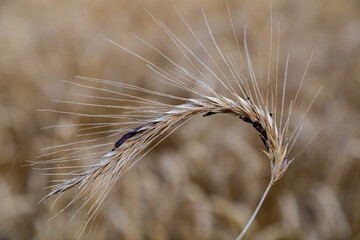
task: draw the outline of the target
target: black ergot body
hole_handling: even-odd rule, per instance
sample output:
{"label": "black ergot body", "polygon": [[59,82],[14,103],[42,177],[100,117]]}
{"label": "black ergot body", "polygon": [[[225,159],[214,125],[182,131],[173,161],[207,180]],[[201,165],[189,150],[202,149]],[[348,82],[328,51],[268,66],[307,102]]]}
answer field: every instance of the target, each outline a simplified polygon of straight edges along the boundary
{"label": "black ergot body", "polygon": [[111,150],[113,151],[121,145],[126,141],[131,138],[138,134],[139,134],[145,131],[146,130],[138,130],[142,128],[143,127],[138,127],[140,128],[135,129],[128,133],[127,133],[120,138],[115,144],[113,149]]}
{"label": "black ergot body", "polygon": [[[265,130],[262,126],[259,121],[257,121],[253,122],[248,116],[240,116],[239,118],[243,120],[245,122],[253,124],[251,125],[262,135],[259,135],[267,150],[269,150],[269,147],[267,134]],[[272,115],[271,113],[270,117]]]}

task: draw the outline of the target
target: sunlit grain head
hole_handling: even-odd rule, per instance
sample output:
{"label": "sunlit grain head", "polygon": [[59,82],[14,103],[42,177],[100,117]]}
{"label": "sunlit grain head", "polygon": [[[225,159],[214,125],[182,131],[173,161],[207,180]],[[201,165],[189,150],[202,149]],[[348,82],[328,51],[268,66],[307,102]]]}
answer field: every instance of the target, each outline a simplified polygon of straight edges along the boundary
{"label": "sunlit grain head", "polygon": [[[283,62],[280,58],[280,45],[273,49],[272,23],[270,40],[268,50],[269,59],[265,77],[259,80],[253,65],[246,37],[246,26],[242,31],[243,39],[239,39],[237,30],[232,21],[229,5],[228,10],[233,39],[221,45],[222,38],[213,34],[214,28],[221,28],[217,24],[211,25],[203,10],[204,26],[207,30],[212,49],[208,48],[177,8],[174,10],[194,40],[193,45],[186,45],[179,36],[149,12],[149,17],[162,28],[169,40],[178,51],[189,67],[185,67],[153,45],[135,34],[134,37],[153,50],[155,54],[159,55],[173,67],[169,70],[163,69],[133,50],[129,49],[116,42],[116,39],[106,39],[116,47],[143,61],[156,75],[170,86],[186,92],[192,98],[173,95],[111,80],[83,77],[79,77],[74,81],[65,81],[73,86],[100,93],[100,95],[82,94],[83,101],[69,101],[55,100],[59,103],[98,108],[100,113],[67,112],[58,110],[42,110],[55,113],[68,114],[89,119],[89,123],[78,123],[70,125],[83,129],[79,136],[87,139],[47,148],[50,152],[42,155],[40,161],[32,163],[37,167],[52,165],[41,169],[51,172],[53,184],[49,193],[43,200],[54,197],[53,205],[62,195],[70,190],[76,190],[76,195],[59,213],[73,204],[80,202],[80,205],[74,216],[83,211],[87,211],[88,217],[79,233],[80,237],[97,215],[122,175],[173,132],[196,115],[202,115],[206,118],[216,114],[230,114],[240,119],[258,133],[263,146],[262,150],[268,158],[270,163],[271,177],[269,187],[265,193],[263,199],[272,185],[281,178],[296,155],[290,157],[291,151],[302,128],[302,123],[317,94],[297,122],[292,117],[292,111],[298,102],[298,95],[304,81],[308,65],[299,83],[299,88],[290,102],[286,102],[286,87],[289,56]],[[282,62],[285,70],[280,80],[279,66]],[[176,102],[176,104],[145,97],[143,95]],[[235,47],[236,51],[229,51],[229,42]],[[109,109],[111,114],[102,114],[102,109]],[[137,92],[133,94],[124,93],[120,89]],[[82,163],[91,158],[93,163],[86,165]],[[252,216],[255,216],[262,202]],[[277,33],[281,30],[278,24]],[[193,50],[196,44],[198,51]],[[276,63],[272,63],[274,55]],[[59,128],[67,126],[53,126]]]}

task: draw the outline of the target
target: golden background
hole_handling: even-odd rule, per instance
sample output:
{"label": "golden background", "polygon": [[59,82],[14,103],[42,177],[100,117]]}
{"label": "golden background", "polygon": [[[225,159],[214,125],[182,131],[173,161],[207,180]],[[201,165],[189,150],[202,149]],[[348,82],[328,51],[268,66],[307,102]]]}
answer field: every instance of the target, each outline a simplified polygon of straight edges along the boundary
{"label": "golden background", "polygon": [[[167,37],[146,12],[145,8],[164,22],[187,43],[191,43],[191,34],[185,29],[169,1],[113,1],[52,1],[40,0],[24,1],[2,0],[0,6],[0,239],[73,239],[83,219],[77,218],[69,224],[72,213],[77,209],[71,209],[48,221],[65,203],[60,200],[51,212],[49,204],[36,204],[47,193],[48,177],[29,167],[20,167],[42,154],[41,148],[76,140],[77,129],[41,129],[49,125],[82,122],[86,120],[69,116],[36,111],[43,108],[83,111],[80,106],[57,105],[51,99],[72,100],[73,87],[60,80],[73,80],[76,75],[109,79],[180,95],[185,93],[160,83],[157,76],[144,63],[105,40],[105,37],[122,44],[166,69],[172,68],[170,64],[132,36],[134,32],[177,60],[184,59],[174,49]],[[359,128],[360,88],[360,2],[355,0],[255,1],[229,1],[234,22],[241,42],[245,23],[248,30],[248,40],[254,59],[258,57],[258,46],[265,63],[268,50],[271,4],[273,13],[275,36],[277,21],[280,21],[281,71],[284,72],[284,59],[287,53],[291,53],[287,102],[295,92],[312,50],[316,50],[300,97],[308,102],[322,83],[324,87],[309,113],[294,152],[299,151],[322,126],[322,131],[289,168],[282,179],[274,186],[245,238],[250,239],[360,239],[360,132]],[[263,147],[255,131],[235,117],[216,116],[206,118],[198,117],[177,131],[122,177],[113,194],[106,203],[97,228],[86,238],[95,239],[235,239],[244,226],[266,187],[270,174],[268,161],[259,149]],[[231,39],[231,29],[224,1],[180,1],[173,1],[199,35],[206,36],[207,32],[201,10],[205,9],[215,36],[220,40],[222,34]]]}

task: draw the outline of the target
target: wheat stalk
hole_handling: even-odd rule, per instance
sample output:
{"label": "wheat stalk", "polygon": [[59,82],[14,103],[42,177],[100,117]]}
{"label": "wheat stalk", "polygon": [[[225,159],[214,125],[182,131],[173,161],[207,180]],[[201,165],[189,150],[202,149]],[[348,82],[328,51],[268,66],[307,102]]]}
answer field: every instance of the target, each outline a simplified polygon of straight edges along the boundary
{"label": "wheat stalk", "polygon": [[[52,187],[50,193],[44,197],[42,201],[54,196],[58,196],[54,203],[67,191],[75,188],[79,190],[75,198],[63,209],[59,213],[86,195],[86,199],[77,212],[90,205],[89,216],[79,234],[83,234],[84,230],[97,213],[121,176],[158,144],[179,127],[194,116],[201,114],[205,117],[217,114],[230,114],[239,118],[253,127],[258,133],[265,147],[264,152],[270,161],[271,177],[269,184],[262,198],[247,225],[237,239],[241,239],[254,219],[272,185],[281,178],[293,160],[288,160],[288,155],[301,129],[301,125],[308,111],[319,92],[317,93],[302,117],[295,126],[291,128],[291,122],[292,110],[296,103],[300,89],[303,83],[308,66],[300,83],[297,93],[288,105],[289,110],[285,114],[285,92],[289,57],[287,57],[282,89],[282,93],[278,95],[278,75],[273,82],[270,77],[272,46],[272,35],[270,46],[268,76],[265,92],[256,79],[246,40],[246,28],[244,29],[243,54],[231,18],[229,5],[227,4],[230,21],[241,64],[241,68],[237,65],[234,57],[230,51],[223,51],[215,39],[204,11],[204,20],[212,42],[222,62],[225,67],[221,67],[219,62],[208,50],[178,10],[174,8],[197,43],[207,56],[216,69],[213,69],[201,59],[170,30],[166,25],[149,14],[164,31],[192,67],[192,70],[184,68],[158,49],[139,37],[135,37],[154,50],[174,66],[175,71],[166,71],[132,51],[110,40],[113,44],[144,61],[148,67],[171,85],[187,91],[196,96],[195,98],[183,98],[142,88],[132,85],[101,79],[79,77],[85,84],[73,82],[69,83],[83,88],[100,91],[104,93],[119,95],[127,99],[88,96],[83,96],[91,99],[118,100],[142,105],[140,107],[117,105],[104,105],[81,102],[57,101],[64,103],[114,109],[129,110],[129,115],[92,115],[73,112],[64,112],[53,110],[43,110],[64,114],[70,114],[80,116],[106,118],[112,120],[129,119],[129,121],[120,123],[111,121],[103,123],[83,124],[87,129],[99,129],[111,126],[125,126],[117,130],[96,131],[93,139],[47,148],[54,151],[39,157],[48,159],[35,162],[36,165],[73,162],[89,158],[97,158],[98,162],[89,166],[78,166],[42,168],[46,170],[66,170],[65,172],[49,173],[65,177]],[[174,99],[183,103],[176,105],[168,104],[116,91],[117,87],[138,91],[142,93]],[[117,136],[122,133],[122,135],[109,152],[101,152],[89,153],[90,149],[108,146],[107,142],[90,145],[103,139],[95,138],[96,134],[106,134],[110,137]],[[59,158],[50,158],[56,153],[67,153]],[[93,87],[90,83],[105,85],[107,87]],[[277,56],[276,72],[278,71],[279,55],[279,50]],[[91,144],[85,147],[74,147],[78,144]],[[223,90],[228,96],[224,96]]]}

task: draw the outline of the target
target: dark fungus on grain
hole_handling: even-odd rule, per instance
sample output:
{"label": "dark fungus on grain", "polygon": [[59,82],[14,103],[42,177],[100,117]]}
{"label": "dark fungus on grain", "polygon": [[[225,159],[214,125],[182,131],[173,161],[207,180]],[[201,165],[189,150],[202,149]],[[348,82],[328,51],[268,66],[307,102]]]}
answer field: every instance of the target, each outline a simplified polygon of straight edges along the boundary
{"label": "dark fungus on grain", "polygon": [[217,114],[214,112],[210,111],[208,112],[204,114],[203,113],[203,117],[211,116],[212,115]]}
{"label": "dark fungus on grain", "polygon": [[253,123],[253,127],[267,140],[268,139],[266,131],[264,129],[260,123],[261,122],[256,121]]}
{"label": "dark fungus on grain", "polygon": [[145,131],[146,130],[138,130],[142,127],[135,129],[132,131],[127,133],[120,138],[115,144],[113,149],[111,150],[113,151],[126,141],[131,138],[138,134],[139,134]]}
{"label": "dark fungus on grain", "polygon": [[269,151],[269,145],[268,140],[267,140],[261,135],[259,135],[267,150]]}
{"label": "dark fungus on grain", "polygon": [[[251,123],[254,128],[261,134],[260,137],[265,146],[268,151],[269,149],[269,144],[268,140],[267,133],[260,123],[261,122],[257,121],[253,122],[248,116],[240,116],[239,118],[243,120],[244,122]],[[272,114],[269,115],[272,117]]]}
{"label": "dark fungus on grain", "polygon": [[241,119],[245,122],[253,124],[251,123],[253,123],[249,117],[247,116],[240,116],[240,120]]}

